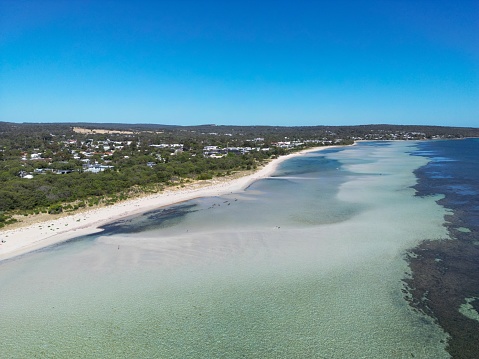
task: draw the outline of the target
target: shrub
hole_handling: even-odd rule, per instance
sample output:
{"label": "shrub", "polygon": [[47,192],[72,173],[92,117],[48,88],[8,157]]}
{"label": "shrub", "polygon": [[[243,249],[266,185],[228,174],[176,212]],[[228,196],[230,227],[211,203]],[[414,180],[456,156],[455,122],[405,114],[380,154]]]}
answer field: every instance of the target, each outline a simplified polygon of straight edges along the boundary
{"label": "shrub", "polygon": [[63,207],[59,204],[55,204],[57,205],[51,205],[49,208],[48,213],[51,214],[58,214],[62,212],[63,211]]}
{"label": "shrub", "polygon": [[212,179],[212,175],[209,173],[204,173],[200,174],[197,178],[199,180],[207,180]]}

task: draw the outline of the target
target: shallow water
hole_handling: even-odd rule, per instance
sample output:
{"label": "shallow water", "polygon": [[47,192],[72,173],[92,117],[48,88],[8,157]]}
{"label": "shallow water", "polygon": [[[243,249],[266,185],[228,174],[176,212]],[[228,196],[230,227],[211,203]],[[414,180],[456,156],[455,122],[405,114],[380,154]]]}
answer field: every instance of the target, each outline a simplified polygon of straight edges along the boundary
{"label": "shallow water", "polygon": [[107,226],[103,232],[0,263],[0,330],[2,337],[0,351],[10,357],[99,357],[103,358],[156,357],[181,358],[410,358],[448,358],[444,348],[447,336],[431,319],[412,311],[404,297],[402,280],[409,268],[404,260],[406,251],[424,239],[446,239],[447,233],[443,225],[445,210],[435,202],[439,197],[416,197],[412,187],[417,181],[412,171],[428,162],[425,158],[409,155],[416,149],[414,143],[366,143],[342,149],[332,149],[303,156],[284,162],[272,178],[255,182],[245,192],[190,201]]}

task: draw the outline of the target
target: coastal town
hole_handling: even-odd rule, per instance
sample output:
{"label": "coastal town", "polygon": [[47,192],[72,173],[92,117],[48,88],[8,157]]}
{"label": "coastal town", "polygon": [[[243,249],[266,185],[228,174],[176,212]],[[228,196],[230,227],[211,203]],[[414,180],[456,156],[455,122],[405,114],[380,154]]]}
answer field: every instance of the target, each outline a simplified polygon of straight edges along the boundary
{"label": "coastal town", "polygon": [[43,132],[30,135],[28,131],[23,132],[22,129],[34,125],[1,123],[0,159],[4,161],[16,161],[23,168],[18,168],[17,176],[26,179],[31,179],[35,176],[48,173],[61,174],[69,174],[73,172],[85,172],[98,173],[120,167],[122,163],[129,163],[140,154],[142,158],[137,163],[150,167],[166,163],[174,156],[193,157],[200,156],[206,158],[219,159],[230,154],[243,156],[253,152],[261,152],[269,157],[308,147],[347,144],[363,140],[415,140],[468,137],[467,129],[460,129],[444,131],[444,128],[428,129],[423,131],[383,126],[374,126],[368,131],[359,127],[350,129],[308,128],[295,133],[296,128],[264,128],[256,129],[263,137],[254,137],[251,129],[238,127],[209,125],[198,128],[175,128],[171,129],[137,128],[132,124],[130,130],[124,130],[125,125],[110,125],[108,129],[102,128],[55,125]]}

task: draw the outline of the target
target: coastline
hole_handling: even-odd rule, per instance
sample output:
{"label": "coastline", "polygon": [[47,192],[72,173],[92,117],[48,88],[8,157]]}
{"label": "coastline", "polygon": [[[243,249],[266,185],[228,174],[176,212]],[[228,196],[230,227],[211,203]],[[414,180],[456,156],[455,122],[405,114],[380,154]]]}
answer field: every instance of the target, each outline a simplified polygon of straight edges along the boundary
{"label": "coastline", "polygon": [[326,147],[315,147],[290,154],[274,159],[258,170],[251,174],[237,178],[224,180],[213,180],[205,186],[198,187],[198,183],[191,184],[179,189],[168,189],[163,192],[120,202],[110,206],[93,209],[58,218],[32,224],[13,229],[7,229],[0,231],[0,238],[6,242],[0,244],[0,261],[20,255],[77,237],[102,231],[98,228],[109,223],[129,216],[136,215],[155,209],[202,197],[219,196],[228,193],[241,191],[245,189],[252,183],[260,179],[266,178],[272,175],[280,164],[288,159],[312,152],[334,148],[339,146],[328,146]]}
{"label": "coastline", "polygon": [[183,357],[203,353],[211,357],[225,355],[268,356],[272,353],[287,357],[315,355],[353,357],[359,353],[371,358],[404,356],[449,358],[445,350],[447,335],[430,317],[414,312],[405,299],[403,279],[408,271],[405,253],[422,238],[448,238],[443,225],[444,210],[436,204],[437,197],[419,198],[412,187],[416,182],[413,171],[426,163],[425,159],[411,156],[411,144],[402,142],[387,146],[377,143],[313,152],[284,161],[269,178],[252,184],[247,190],[185,202],[148,213],[124,218],[88,238],[81,237],[1,262],[2,307],[5,313],[0,329],[5,333],[4,352],[20,358],[42,350],[51,356],[75,353],[109,356],[115,343],[113,356],[150,356]]}

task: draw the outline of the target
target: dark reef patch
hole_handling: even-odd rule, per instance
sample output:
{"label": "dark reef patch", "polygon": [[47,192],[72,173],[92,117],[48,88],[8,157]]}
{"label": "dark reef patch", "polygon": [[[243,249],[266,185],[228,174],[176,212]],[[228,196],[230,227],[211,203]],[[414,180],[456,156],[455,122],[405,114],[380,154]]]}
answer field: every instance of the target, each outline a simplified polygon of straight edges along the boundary
{"label": "dark reef patch", "polygon": [[[457,239],[446,241],[426,241],[412,251],[414,256],[410,258],[410,267],[413,274],[412,278],[406,280],[411,296],[410,302],[412,306],[435,318],[440,326],[450,335],[447,349],[453,358],[464,358],[471,359],[479,357],[479,322],[465,316],[459,312],[459,307],[465,303],[465,298],[478,296],[479,286],[479,246],[472,244],[469,240]],[[479,301],[473,301],[472,305],[477,311]]]}
{"label": "dark reef patch", "polygon": [[[429,157],[431,161],[416,171],[418,182],[415,187],[418,196],[441,194],[445,196],[437,203],[452,211],[444,217],[451,240],[441,240],[425,241],[411,251],[409,261],[413,277],[405,280],[410,294],[408,299],[413,307],[435,318],[437,322],[450,336],[447,349],[453,358],[468,359],[479,359],[479,321],[467,317],[459,311],[460,306],[466,303],[466,298],[479,297],[479,162],[477,158],[479,151],[479,142],[474,139],[460,141],[447,141],[427,142],[419,145],[421,151],[417,155]],[[470,303],[475,310],[479,309],[479,300]]]}

